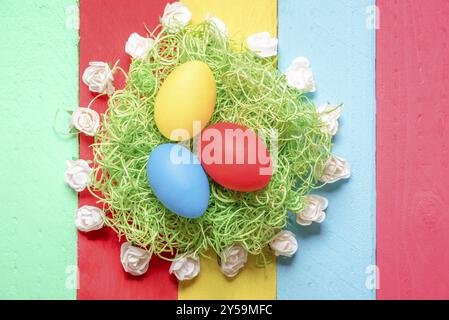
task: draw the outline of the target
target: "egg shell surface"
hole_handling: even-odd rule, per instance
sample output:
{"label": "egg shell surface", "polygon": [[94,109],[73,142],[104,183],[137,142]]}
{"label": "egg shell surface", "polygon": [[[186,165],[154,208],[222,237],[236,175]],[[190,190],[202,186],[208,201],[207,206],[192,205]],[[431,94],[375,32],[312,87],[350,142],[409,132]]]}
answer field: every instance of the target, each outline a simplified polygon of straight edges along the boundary
{"label": "egg shell surface", "polygon": [[206,63],[199,61],[190,61],[179,66],[174,69],[163,82],[156,97],[154,112],[155,120],[157,126],[161,133],[167,138],[173,141],[183,141],[188,140],[199,134],[207,125],[213,114],[216,102],[216,84],[213,72]]}
{"label": "egg shell surface", "polygon": [[162,144],[153,149],[147,161],[147,178],[151,188],[156,196],[166,208],[182,217],[189,218],[197,218],[204,214],[208,206],[210,194],[209,181],[197,157],[186,148],[176,144]]}
{"label": "egg shell surface", "polygon": [[204,169],[207,173],[215,182],[224,187],[233,190],[244,192],[252,192],[262,189],[267,186],[271,179],[273,171],[272,166],[272,160],[264,142],[252,130],[237,124],[225,122],[221,122],[210,126],[205,129],[198,140],[198,152],[201,163]]}

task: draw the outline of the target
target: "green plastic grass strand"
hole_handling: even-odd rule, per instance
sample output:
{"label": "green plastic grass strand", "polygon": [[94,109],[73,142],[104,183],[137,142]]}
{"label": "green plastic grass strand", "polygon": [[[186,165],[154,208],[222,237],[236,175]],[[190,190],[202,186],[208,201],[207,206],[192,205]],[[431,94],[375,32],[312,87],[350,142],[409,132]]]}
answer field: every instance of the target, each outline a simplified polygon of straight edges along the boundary
{"label": "green plastic grass strand", "polygon": [[[317,173],[331,154],[331,136],[326,132],[313,104],[296,90],[288,87],[284,78],[276,69],[276,59],[261,59],[245,49],[235,51],[236,46],[211,24],[206,22],[173,34],[162,28],[148,57],[143,61],[134,60],[131,65],[124,90],[118,91],[109,99],[109,111],[103,115],[102,126],[93,146],[94,158],[94,182],[90,190],[109,213],[105,223],[134,244],[144,248],[165,259],[176,252],[180,255],[194,254],[205,255],[211,247],[218,255],[225,248],[235,243],[241,244],[250,254],[261,255],[264,264],[271,259],[262,253],[277,232],[286,226],[288,211],[298,212],[304,208],[304,197],[319,186]],[[211,181],[211,195],[208,209],[204,215],[197,219],[188,219],[180,217],[166,209],[153,194],[146,177],[146,164],[148,156],[155,147],[168,141],[157,129],[153,115],[155,98],[163,81],[175,67],[190,60],[199,60],[208,64],[214,73],[217,85],[217,104],[211,123],[226,121],[238,123],[256,130],[276,130],[278,137],[278,150],[277,167],[270,183],[264,190],[252,193],[243,193],[225,189]]]}

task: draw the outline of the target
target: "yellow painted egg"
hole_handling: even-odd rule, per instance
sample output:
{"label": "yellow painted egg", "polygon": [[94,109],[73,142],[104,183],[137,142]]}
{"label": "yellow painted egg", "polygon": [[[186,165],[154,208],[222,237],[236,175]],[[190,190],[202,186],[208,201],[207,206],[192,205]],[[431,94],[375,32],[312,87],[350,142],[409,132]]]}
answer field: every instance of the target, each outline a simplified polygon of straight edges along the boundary
{"label": "yellow painted egg", "polygon": [[163,135],[173,141],[183,141],[188,140],[199,134],[207,125],[211,118],[215,108],[216,98],[216,83],[213,73],[207,64],[199,61],[190,61],[179,66],[172,71],[165,80],[160,89],[156,97],[154,114],[156,124]]}

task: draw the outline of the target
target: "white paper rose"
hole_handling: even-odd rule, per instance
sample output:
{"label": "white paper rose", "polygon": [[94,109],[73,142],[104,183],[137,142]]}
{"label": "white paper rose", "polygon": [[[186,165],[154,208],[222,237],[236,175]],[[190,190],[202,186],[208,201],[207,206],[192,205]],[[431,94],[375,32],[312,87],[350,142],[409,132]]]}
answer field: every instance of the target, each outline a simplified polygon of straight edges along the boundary
{"label": "white paper rose", "polygon": [[328,132],[332,135],[334,135],[338,132],[339,126],[339,124],[338,120],[341,114],[341,107],[328,104],[323,104],[317,108],[317,111],[322,121],[326,124],[326,128]]}
{"label": "white paper rose", "polygon": [[298,248],[298,244],[296,238],[292,232],[287,230],[283,230],[278,233],[273,240],[269,244],[271,248],[276,256],[284,256],[289,257],[293,256],[296,252]]}
{"label": "white paper rose", "polygon": [[333,183],[342,179],[347,179],[351,176],[350,167],[348,161],[335,155],[331,155],[331,156],[327,161],[324,167],[320,180],[325,183]]}
{"label": "white paper rose", "polygon": [[103,62],[93,61],[95,62],[89,62],[89,66],[85,70],[82,77],[83,82],[88,86],[90,91],[103,94],[104,93],[111,95],[115,89],[113,85],[114,78],[112,71],[107,63]]}
{"label": "white paper rose", "polygon": [[306,206],[304,210],[296,214],[296,222],[300,225],[307,226],[312,224],[312,222],[320,223],[324,221],[326,217],[325,211],[328,206],[328,200],[325,198],[318,195],[308,195],[306,198]]}
{"label": "white paper rose", "polygon": [[285,74],[286,76],[287,84],[291,87],[295,88],[304,92],[315,92],[316,90],[315,83],[312,71],[309,60],[303,57],[297,57],[288,68]]}
{"label": "white paper rose", "polygon": [[173,3],[168,3],[165,8],[161,21],[164,26],[168,27],[169,31],[174,32],[178,31],[187,25],[188,25],[192,18],[192,14],[189,10],[183,3],[179,2]]}
{"label": "white paper rose", "polygon": [[122,265],[125,271],[135,276],[139,276],[145,274],[148,269],[151,257],[149,253],[144,249],[133,246],[128,242],[122,244],[120,252],[120,257]]}
{"label": "white paper rose", "polygon": [[89,108],[80,107],[72,114],[71,121],[71,126],[89,136],[94,136],[97,132],[100,125],[100,118],[99,114],[95,111]]}
{"label": "white paper rose", "polygon": [[277,54],[278,39],[270,36],[269,32],[264,32],[251,35],[247,38],[247,45],[250,51],[254,52],[257,55],[262,58],[266,58],[278,55]]}
{"label": "white paper rose", "polygon": [[199,274],[200,270],[200,261],[199,257],[193,256],[184,257],[173,261],[170,267],[169,272],[170,274],[174,274],[179,281],[191,280]]}
{"label": "white paper rose", "polygon": [[83,206],[78,209],[76,216],[75,224],[78,230],[84,232],[88,232],[101,229],[104,224],[104,214],[103,210],[97,207],[91,206]]}
{"label": "white paper rose", "polygon": [[69,160],[65,163],[67,164],[67,168],[65,172],[65,182],[73,189],[78,192],[80,192],[84,190],[90,182],[90,175],[92,171],[88,163],[84,160]]}
{"label": "white paper rose", "polygon": [[221,270],[224,275],[228,277],[235,277],[239,272],[241,268],[243,268],[247,261],[248,253],[244,248],[239,245],[234,245],[222,251],[221,258]]}
{"label": "white paper rose", "polygon": [[154,44],[154,39],[142,37],[137,33],[132,33],[126,43],[125,48],[125,52],[128,54],[133,58],[139,60],[146,58],[149,52],[153,46]]}
{"label": "white paper rose", "polygon": [[212,24],[216,26],[215,27],[223,33],[223,34],[228,35],[228,31],[226,26],[224,22],[222,20],[217,17],[212,16],[208,15],[206,18],[206,21],[208,21]]}

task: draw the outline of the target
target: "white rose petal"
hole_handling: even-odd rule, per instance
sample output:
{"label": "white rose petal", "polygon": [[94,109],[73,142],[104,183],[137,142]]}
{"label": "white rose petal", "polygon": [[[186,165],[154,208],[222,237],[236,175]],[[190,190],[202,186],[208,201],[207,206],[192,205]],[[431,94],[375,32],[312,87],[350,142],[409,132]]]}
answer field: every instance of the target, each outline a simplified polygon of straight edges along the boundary
{"label": "white rose petal", "polygon": [[81,132],[89,136],[93,136],[97,133],[100,123],[100,118],[99,114],[95,111],[89,108],[80,107],[72,114],[71,121],[71,126],[74,127]]}
{"label": "white rose petal", "polygon": [[285,74],[286,76],[287,84],[291,87],[295,88],[304,92],[315,92],[316,90],[315,83],[311,67],[310,68],[310,63],[308,59],[303,57],[297,57],[288,68]]}
{"label": "white rose petal", "polygon": [[67,168],[65,172],[65,182],[73,189],[78,192],[80,192],[84,190],[90,182],[90,175],[92,171],[88,163],[84,160],[69,160],[65,163],[67,163]]}
{"label": "white rose petal", "polygon": [[142,37],[137,33],[132,33],[126,43],[125,48],[125,52],[131,56],[135,59],[140,60],[146,58],[151,48],[153,47],[154,43],[154,39]]}
{"label": "white rose petal", "polygon": [[228,31],[226,26],[224,22],[220,19],[217,17],[215,17],[208,15],[207,14],[206,21],[209,21],[210,23],[215,25],[217,29],[221,31],[223,34],[228,35]]}
{"label": "white rose petal", "polygon": [[228,277],[235,277],[244,266],[247,261],[248,252],[244,248],[239,245],[234,245],[222,251],[221,258],[221,270],[224,275]]}
{"label": "white rose petal", "polygon": [[85,70],[82,77],[83,82],[88,86],[90,91],[103,94],[104,93],[111,95],[115,89],[113,85],[114,78],[112,72],[112,71],[107,63],[94,61],[95,62],[89,62],[89,66]]}
{"label": "white rose petal", "polygon": [[284,256],[289,257],[293,256],[296,252],[298,248],[298,244],[296,239],[294,235],[291,231],[283,230],[278,233],[273,240],[269,244],[271,248],[276,256]]}
{"label": "white rose petal", "polygon": [[257,55],[262,58],[266,58],[278,55],[277,54],[278,39],[270,36],[269,32],[263,32],[251,35],[247,39],[247,45],[249,49]]}
{"label": "white rose petal", "polygon": [[179,2],[169,3],[165,7],[163,15],[161,19],[162,24],[168,28],[170,32],[176,32],[188,25],[192,18],[192,14],[189,10],[183,3]]}
{"label": "white rose petal", "polygon": [[120,252],[120,257],[122,265],[125,271],[135,276],[139,276],[145,274],[148,269],[151,257],[149,253],[144,249],[133,246],[128,242],[122,244]]}
{"label": "white rose petal", "polygon": [[324,221],[326,214],[324,211],[328,206],[328,200],[325,198],[318,195],[308,195],[306,198],[306,206],[304,210],[296,214],[296,220],[299,225],[307,226],[312,224],[312,222],[320,223]]}
{"label": "white rose petal", "polygon": [[318,107],[317,111],[322,121],[326,124],[326,128],[328,132],[332,135],[335,135],[338,131],[339,127],[339,123],[338,120],[340,116],[341,112],[341,107],[328,104],[325,104]]}
{"label": "white rose petal", "polygon": [[342,158],[332,155],[327,161],[324,168],[320,181],[327,183],[333,183],[342,179],[348,179],[351,174],[349,165],[348,161]]}
{"label": "white rose petal", "polygon": [[200,261],[199,257],[193,256],[185,257],[173,261],[170,267],[169,272],[170,274],[174,274],[179,281],[183,281],[190,280],[194,278],[199,274],[200,270]]}
{"label": "white rose petal", "polygon": [[84,232],[88,232],[101,229],[104,224],[104,214],[103,210],[97,207],[91,206],[82,206],[77,211],[75,224],[78,230]]}

